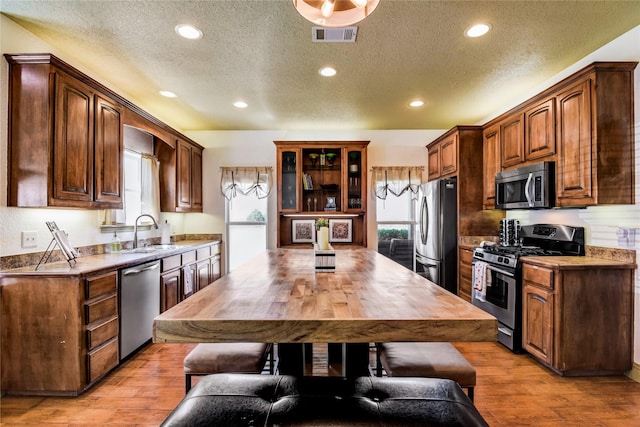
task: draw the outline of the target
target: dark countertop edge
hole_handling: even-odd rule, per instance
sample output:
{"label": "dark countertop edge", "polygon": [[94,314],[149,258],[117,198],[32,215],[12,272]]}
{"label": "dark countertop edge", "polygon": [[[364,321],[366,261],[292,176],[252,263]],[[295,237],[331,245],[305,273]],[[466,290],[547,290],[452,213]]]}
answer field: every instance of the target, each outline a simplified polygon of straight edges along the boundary
{"label": "dark countertop edge", "polygon": [[211,240],[184,240],[175,243],[176,249],[162,250],[155,253],[122,253],[93,255],[78,258],[76,264],[71,266],[65,261],[59,261],[47,264],[42,264],[39,270],[35,271],[36,265],[1,271],[0,272],[0,280],[4,277],[33,276],[61,277],[80,276],[92,274],[98,274],[129,267],[161,259],[195,250],[221,242],[218,238]]}
{"label": "dark countertop edge", "polygon": [[637,264],[630,262],[618,261],[588,256],[525,256],[521,258],[523,263],[550,268],[557,268],[562,270],[579,269],[586,267],[591,267],[615,269],[637,269]]}

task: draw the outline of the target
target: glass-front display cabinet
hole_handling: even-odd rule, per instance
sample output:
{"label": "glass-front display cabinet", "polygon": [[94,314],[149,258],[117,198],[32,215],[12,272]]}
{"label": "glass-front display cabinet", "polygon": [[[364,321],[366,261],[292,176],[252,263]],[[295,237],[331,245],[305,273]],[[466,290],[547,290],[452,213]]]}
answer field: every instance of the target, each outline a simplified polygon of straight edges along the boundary
{"label": "glass-front display cabinet", "polygon": [[278,188],[281,195],[279,207],[281,211],[287,211],[296,212],[298,209],[298,160],[300,149],[291,149],[279,152],[278,171]]}
{"label": "glass-front display cabinet", "polygon": [[[277,152],[278,209],[280,218],[278,232],[278,247],[313,242],[313,236],[302,237],[298,231],[306,231],[306,227],[318,217],[326,217],[330,219],[330,233],[332,225],[336,231],[332,243],[340,244],[344,243],[366,245],[366,149],[369,141],[275,141]],[[345,235],[338,235],[338,225]]]}

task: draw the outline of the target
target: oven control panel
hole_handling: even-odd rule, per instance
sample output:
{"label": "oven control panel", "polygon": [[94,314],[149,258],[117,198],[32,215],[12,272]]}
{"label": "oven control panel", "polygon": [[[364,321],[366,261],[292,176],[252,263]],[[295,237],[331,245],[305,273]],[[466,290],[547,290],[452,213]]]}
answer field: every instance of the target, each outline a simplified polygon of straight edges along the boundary
{"label": "oven control panel", "polygon": [[483,261],[491,264],[503,266],[511,268],[515,268],[517,264],[517,259],[518,257],[511,254],[507,254],[493,253],[488,251],[491,249],[483,248],[475,248],[473,256],[474,259]]}

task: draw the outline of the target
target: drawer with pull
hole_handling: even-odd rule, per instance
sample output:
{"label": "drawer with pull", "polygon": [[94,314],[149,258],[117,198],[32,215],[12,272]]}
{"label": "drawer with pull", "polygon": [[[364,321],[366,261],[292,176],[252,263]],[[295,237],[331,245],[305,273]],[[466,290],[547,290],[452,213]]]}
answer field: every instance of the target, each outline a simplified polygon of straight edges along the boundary
{"label": "drawer with pull", "polygon": [[92,323],[100,319],[111,317],[117,315],[118,311],[117,306],[117,296],[115,295],[110,296],[110,297],[90,302],[85,304],[85,323],[88,324]]}
{"label": "drawer with pull", "polygon": [[551,289],[553,289],[553,270],[541,267],[531,265],[524,263],[522,270],[522,275],[523,281],[527,282],[531,282],[539,286]]}

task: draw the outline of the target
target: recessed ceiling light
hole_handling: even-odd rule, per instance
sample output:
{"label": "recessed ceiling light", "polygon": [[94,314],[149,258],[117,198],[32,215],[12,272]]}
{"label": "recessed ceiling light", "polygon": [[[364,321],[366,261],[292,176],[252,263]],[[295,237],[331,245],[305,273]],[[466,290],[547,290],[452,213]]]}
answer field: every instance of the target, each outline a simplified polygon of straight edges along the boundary
{"label": "recessed ceiling light", "polygon": [[323,76],[328,77],[335,76],[337,72],[336,71],[334,68],[328,67],[324,67],[319,70],[319,74]]}
{"label": "recessed ceiling light", "polygon": [[245,102],[241,101],[237,101],[232,104],[237,108],[247,108],[248,106],[249,105]]}
{"label": "recessed ceiling light", "polygon": [[465,30],[464,34],[468,37],[473,38],[482,36],[489,32],[491,29],[491,25],[482,23],[481,24],[477,24],[470,27]]}
{"label": "recessed ceiling light", "polygon": [[159,93],[163,96],[169,98],[176,98],[177,96],[174,92],[163,90],[162,89]]}
{"label": "recessed ceiling light", "polygon": [[424,105],[424,102],[421,100],[414,100],[409,103],[410,106],[415,108],[420,107]]}
{"label": "recessed ceiling light", "polygon": [[197,28],[190,25],[184,24],[180,24],[175,27],[176,33],[185,38],[194,40],[199,39],[203,36],[202,31]]}

